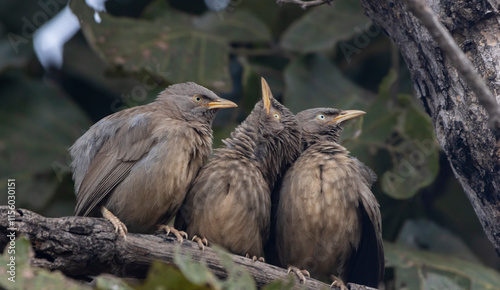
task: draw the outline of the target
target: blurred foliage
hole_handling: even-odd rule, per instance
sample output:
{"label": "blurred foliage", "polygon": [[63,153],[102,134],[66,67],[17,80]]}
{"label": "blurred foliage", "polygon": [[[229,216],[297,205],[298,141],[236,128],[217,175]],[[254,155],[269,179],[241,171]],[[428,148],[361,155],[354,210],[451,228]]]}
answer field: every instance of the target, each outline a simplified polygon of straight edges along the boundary
{"label": "blurred foliage", "polygon": [[[144,283],[136,287],[136,289],[190,289],[220,289],[219,282],[215,276],[204,265],[198,264],[194,264],[200,266],[196,269],[192,269],[196,267],[191,267],[192,272],[190,272],[186,275],[178,269],[173,266],[164,264],[159,262],[154,262],[149,271],[148,276]],[[191,280],[192,276],[196,279]]]}
{"label": "blurred foliage", "polygon": [[[0,178],[5,179],[15,177],[18,185],[17,192],[17,202],[36,211],[40,211],[49,207],[57,188],[68,172],[69,156],[66,147],[82,134],[92,123],[81,111],[58,87],[48,86],[37,80],[26,80],[13,78],[8,83],[0,87],[0,94],[7,96],[17,96],[13,98],[6,98],[0,110],[0,136],[9,136],[9,142],[2,143],[4,151],[9,152],[4,158],[7,165],[0,168]],[[2,189],[7,185],[2,184]],[[55,116],[53,112],[59,112]]]}
{"label": "blurred foliage", "polygon": [[[216,147],[247,115],[260,97],[260,76],[265,77],[275,96],[294,112],[319,106],[366,110],[365,116],[346,125],[342,143],[356,157],[373,169],[380,179],[372,189],[381,205],[385,241],[419,240],[405,245],[414,248],[410,251],[398,244],[387,244],[387,256],[394,270],[386,275],[387,285],[426,288],[434,282],[454,286],[458,283],[468,289],[495,281],[495,273],[485,269],[484,276],[475,272],[484,270],[479,262],[500,270],[500,261],[485,236],[469,203],[435,140],[432,123],[413,94],[409,73],[398,52],[381,30],[370,22],[357,0],[338,0],[331,4],[303,10],[295,5],[277,5],[274,0],[230,1],[224,11],[210,12],[202,0],[107,1],[107,13],[100,13],[101,23],[94,22],[94,11],[81,0],[73,0],[70,5],[82,24],[82,31],[65,46],[63,68],[43,71],[32,49],[32,33],[43,24],[43,12],[48,20],[64,7],[57,4],[48,11],[36,0],[5,0],[0,3],[0,179],[16,178],[16,206],[30,209],[47,216],[72,215],[75,200],[70,176],[68,148],[93,123],[105,116],[123,109],[152,101],[160,91],[171,83],[195,81],[238,103],[239,107],[233,110],[222,110],[214,122],[214,143]],[[233,288],[210,275],[205,266],[191,262],[188,256],[176,261],[177,268],[154,265],[147,282],[157,286],[167,275],[170,282],[192,287]],[[221,259],[227,269],[236,270],[234,284],[255,287],[245,273],[239,272],[221,252]],[[0,182],[0,199],[6,203],[6,182]],[[447,263],[452,255],[476,263],[460,262]],[[273,289],[287,288],[287,282],[281,281],[268,288]],[[443,275],[443,271],[458,273],[457,276]],[[470,272],[460,272],[461,267],[471,268]],[[422,217],[435,223],[420,222]],[[425,276],[427,269],[432,269],[430,276]],[[447,243],[435,244],[443,238]],[[438,256],[421,250],[436,252]]]}
{"label": "blurred foliage", "polygon": [[357,31],[352,29],[354,26],[359,31],[370,24],[369,20],[362,12],[361,4],[357,1],[339,0],[335,5],[335,9],[326,9],[323,7],[317,7],[310,10],[310,12],[304,15],[290,26],[283,35],[280,42],[283,48],[293,51],[302,53],[321,52],[331,49],[342,40],[346,40],[354,36]]}
{"label": "blurred foliage", "polygon": [[[110,275],[101,275],[96,279],[94,287],[80,283],[64,275],[59,271],[52,272],[44,269],[32,267],[29,262],[29,259],[34,256],[30,241],[25,237],[19,237],[11,247],[11,253],[5,251],[0,257],[0,288],[5,289],[56,289],[79,290],[89,289],[106,290],[130,290],[134,289],[120,279]],[[15,258],[13,261],[11,257]]]}
{"label": "blurred foliage", "polygon": [[[397,77],[395,73],[391,71],[381,84],[377,99],[366,109],[367,113],[363,129],[364,133],[348,145],[354,156],[362,156],[363,152],[371,152],[372,158],[376,158],[380,149],[387,151],[391,157],[392,167],[385,171],[381,177],[382,190],[391,197],[398,199],[406,199],[412,197],[423,187],[428,185],[436,178],[439,166],[438,161],[438,146],[433,133],[431,119],[414,104],[412,96],[406,95],[398,95],[391,98],[390,89]],[[376,160],[371,162],[367,159],[361,159],[374,168]],[[382,114],[379,112],[387,112]]]}
{"label": "blurred foliage", "polygon": [[395,268],[395,289],[458,289],[498,289],[500,282],[500,276],[497,272],[480,264],[470,262],[448,255],[443,255],[434,253],[427,251],[419,251],[410,249],[387,242],[385,245],[387,263],[386,267],[391,268]]}
{"label": "blurred foliage", "polygon": [[163,0],[153,1],[142,16],[147,20],[137,20],[113,17],[105,13],[102,17],[102,23],[96,23],[94,19],[94,11],[82,1],[73,1],[70,6],[80,20],[84,34],[92,47],[107,63],[117,69],[122,69],[128,72],[146,71],[173,83],[189,80],[220,90],[228,90],[231,86],[228,66],[229,62],[230,43],[268,42],[270,38],[270,33],[267,28],[260,20],[249,13],[239,10],[229,15],[222,22],[214,12],[208,12],[198,17],[170,9]]}
{"label": "blurred foliage", "polygon": [[448,255],[452,255],[458,258],[472,262],[478,263],[479,259],[475,255],[460,238],[451,232],[430,220],[424,219],[419,219],[415,220],[410,220],[406,221],[397,239],[397,243],[417,250],[420,249],[425,249],[437,253]]}
{"label": "blurred foliage", "polygon": [[[471,252],[460,238],[430,220],[421,219],[417,220],[410,220],[405,223],[395,244],[391,243],[385,243],[387,267],[394,268],[395,276],[395,289],[497,289],[500,284],[500,276],[497,272],[480,264],[479,259]],[[418,249],[426,249],[424,251]]]}

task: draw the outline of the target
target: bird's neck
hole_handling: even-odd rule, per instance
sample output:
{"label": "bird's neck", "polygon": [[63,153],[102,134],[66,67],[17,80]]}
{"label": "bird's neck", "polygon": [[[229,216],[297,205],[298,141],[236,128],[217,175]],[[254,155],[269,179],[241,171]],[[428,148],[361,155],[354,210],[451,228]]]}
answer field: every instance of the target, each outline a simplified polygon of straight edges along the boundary
{"label": "bird's neck", "polygon": [[283,158],[280,153],[281,149],[279,144],[275,144],[274,140],[269,140],[273,137],[268,138],[259,143],[255,149],[254,154],[259,168],[270,187],[272,189],[279,176],[283,170],[281,163]]}
{"label": "bird's neck", "polygon": [[350,152],[344,147],[336,142],[335,141],[327,140],[322,140],[308,145],[304,150],[312,151],[316,151],[325,154],[340,154],[349,155]]}
{"label": "bird's neck", "polygon": [[333,131],[324,132],[323,134],[308,133],[308,132],[303,131],[302,134],[302,150],[304,150],[314,145],[319,144],[336,144],[338,145],[340,138],[340,133]]}
{"label": "bird's neck", "polygon": [[159,98],[156,98],[158,99],[154,102],[147,105],[145,106],[149,106],[153,107],[153,111],[155,111],[160,114],[167,116],[172,119],[180,120],[184,120],[185,119],[181,111],[174,102],[167,102],[167,100]]}
{"label": "bird's neck", "polygon": [[223,140],[225,147],[217,150],[216,155],[228,158],[240,159],[243,158],[248,160],[255,164],[259,169],[271,188],[273,187],[281,170],[279,156],[277,156],[278,149],[274,147],[272,137],[264,137],[257,127],[245,122],[232,131],[231,138]]}

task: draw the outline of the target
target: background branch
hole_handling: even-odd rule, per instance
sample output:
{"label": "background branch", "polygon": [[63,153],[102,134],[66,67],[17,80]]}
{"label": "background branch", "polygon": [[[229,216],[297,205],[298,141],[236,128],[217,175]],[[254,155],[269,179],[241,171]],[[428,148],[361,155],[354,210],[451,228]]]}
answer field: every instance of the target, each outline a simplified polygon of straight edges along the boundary
{"label": "background branch", "polygon": [[[31,262],[33,266],[40,267],[50,270],[59,270],[70,277],[79,277],[109,273],[120,277],[145,278],[151,263],[155,260],[174,265],[174,255],[178,248],[182,256],[191,256],[194,261],[205,263],[215,275],[223,279],[227,277],[226,269],[222,265],[216,252],[209,247],[202,252],[195,243],[188,240],[179,245],[176,239],[170,236],[158,235],[128,234],[126,240],[118,237],[110,223],[104,219],[79,217],[46,218],[27,210],[18,209],[16,213],[15,222],[17,230],[17,236],[26,235],[32,243],[35,254]],[[288,272],[284,269],[236,255],[231,255],[233,262],[247,271],[255,279],[257,286],[261,287],[279,279],[285,279]],[[7,206],[0,206],[0,233],[0,247],[3,249],[7,243],[8,223]],[[308,278],[305,287],[310,289],[330,288],[327,284]],[[350,289],[357,289],[358,285],[353,284]]]}
{"label": "background branch", "polygon": [[302,9],[307,9],[305,8],[317,6],[325,4],[330,4],[335,0],[314,0],[310,1],[294,0],[277,0],[277,3],[280,4],[287,3],[299,5]]}

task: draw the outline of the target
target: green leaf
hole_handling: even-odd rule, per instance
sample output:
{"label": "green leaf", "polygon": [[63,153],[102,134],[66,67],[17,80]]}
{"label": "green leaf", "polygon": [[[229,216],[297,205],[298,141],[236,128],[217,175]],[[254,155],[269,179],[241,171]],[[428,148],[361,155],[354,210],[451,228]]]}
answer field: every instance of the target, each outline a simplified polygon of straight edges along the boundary
{"label": "green leaf", "polygon": [[251,275],[247,271],[240,267],[236,266],[232,259],[231,255],[224,249],[215,245],[211,247],[217,254],[219,258],[221,263],[227,271],[228,275],[227,279],[224,281],[223,288],[226,289],[235,289],[233,290],[242,289],[257,289],[255,282]]}
{"label": "green leaf", "polygon": [[397,242],[399,244],[407,246],[417,250],[420,249],[424,249],[436,253],[452,256],[472,262],[478,263],[479,260],[461,239],[447,229],[440,226],[430,220],[424,219],[419,219],[417,220],[407,220],[400,232]]}
{"label": "green leaf", "polygon": [[302,53],[317,52],[332,49],[337,42],[349,38],[357,32],[360,32],[368,26],[370,22],[368,18],[364,15],[364,10],[358,1],[352,0],[338,0],[330,7],[325,5],[316,7],[312,9],[302,17],[291,25],[285,32],[281,40],[281,45],[286,49]]}
{"label": "green leaf", "polygon": [[412,97],[408,95],[399,95],[394,100],[389,91],[396,80],[396,72],[391,72],[384,80],[380,86],[378,97],[366,111],[362,132],[359,138],[351,140],[345,144],[352,154],[372,168],[378,163],[374,160],[381,150],[386,150],[391,157],[390,162],[378,172],[383,192],[396,199],[406,199],[415,195],[419,190],[434,181],[439,170],[438,146],[435,139],[431,120],[415,103]]}
{"label": "green leaf", "polygon": [[207,12],[200,16],[193,16],[189,14],[174,10],[168,6],[167,2],[160,0],[156,0],[146,7],[142,15],[142,18],[151,20],[171,27],[182,28],[190,26],[194,29],[205,32],[208,34],[225,39],[231,42],[264,42],[271,41],[271,33],[265,23],[251,13],[244,9],[238,9],[234,11],[221,13],[222,12]]}
{"label": "green leaf", "polygon": [[400,95],[398,98],[400,113],[399,127],[398,130],[401,139],[390,147],[390,152],[392,152],[394,165],[392,169],[384,174],[381,179],[382,189],[390,196],[394,198],[401,199],[409,198],[416,194],[420,188],[427,186],[434,181],[437,176],[439,169],[438,145],[434,135],[433,126],[430,118],[417,107],[408,95]]}
{"label": "green leaf", "polygon": [[25,37],[11,32],[5,33],[4,25],[0,21],[0,73],[10,68],[21,68],[27,65],[29,61],[33,54],[32,42]]}
{"label": "green leaf", "polygon": [[252,1],[231,1],[229,5],[228,9],[219,12],[223,17],[229,13],[242,9],[249,11],[263,21],[271,30],[273,36],[280,36],[290,24],[304,14],[304,10],[296,5],[276,5],[276,2],[270,2],[267,0],[254,0]]}
{"label": "green leaf", "polygon": [[253,42],[266,42],[271,40],[271,34],[267,26],[258,18],[251,13],[242,9],[239,9],[230,13],[223,14],[214,12],[207,12],[200,16],[195,16],[172,9],[163,1],[155,1],[148,6],[143,14],[143,18],[149,19],[166,26],[184,29],[189,28],[205,33],[210,36],[224,39],[230,42],[240,42],[244,43]]}
{"label": "green leaf", "polygon": [[145,7],[142,13],[141,18],[143,19],[152,20],[160,22],[164,21],[165,24],[169,24],[173,27],[184,27],[190,25],[190,14],[185,13],[174,9],[170,7],[167,1],[159,0],[153,0],[149,5]]}
{"label": "green leaf", "polygon": [[[296,285],[294,277],[291,275],[287,275],[287,279],[285,280],[280,280],[274,281],[264,287],[263,286],[263,290],[288,290],[295,289]],[[306,287],[301,287],[304,288]]]}
{"label": "green leaf", "polygon": [[[65,276],[59,271],[52,272],[44,269],[31,267],[29,263],[29,259],[34,256],[29,240],[25,236],[10,242],[4,252],[0,257],[0,288],[5,289],[66,289],[70,290],[91,289],[91,287],[81,284]],[[128,289],[115,287],[114,289]]]}
{"label": "green leaf", "polygon": [[239,9],[231,13],[225,14],[225,16],[221,17],[216,13],[206,13],[200,17],[196,18],[193,18],[193,23],[196,28],[200,30],[225,39],[231,42],[264,42],[271,41],[271,34],[267,26],[260,20],[248,12],[241,9]]}
{"label": "green leaf", "polygon": [[343,75],[341,71],[324,56],[316,54],[295,58],[286,68],[284,73],[286,87],[284,104],[295,113],[309,108],[320,107],[332,107],[344,109],[364,109],[365,98],[371,94],[353,83]]}
{"label": "green leaf", "polygon": [[213,289],[221,289],[221,283],[209,269],[207,265],[194,261],[190,255],[182,255],[180,252],[180,245],[178,245],[175,250],[174,257],[174,262],[185,277],[188,280],[192,283],[199,286],[209,285]]}
{"label": "green leaf", "polygon": [[226,91],[230,90],[231,82],[228,67],[229,63],[230,43],[235,42],[258,42],[269,41],[271,37],[269,30],[260,20],[249,13],[244,11],[236,11],[221,19],[216,13],[206,13],[199,18],[170,8],[161,1],[155,1],[147,8],[143,15],[146,20],[118,17],[114,17],[105,13],[101,14],[102,22],[97,24],[94,20],[94,11],[82,1],[71,1],[71,8],[80,19],[82,30],[89,43],[107,64],[117,70],[121,70],[131,73],[138,73],[145,71],[172,83],[191,81],[219,90]]}
{"label": "green leaf", "polygon": [[245,110],[246,114],[250,114],[257,102],[261,100],[262,96],[261,81],[261,77],[265,75],[265,78],[270,87],[274,97],[280,99],[283,94],[284,86],[283,80],[281,76],[282,72],[279,68],[276,68],[276,64],[273,65],[270,61],[262,60],[265,64],[254,61],[248,61],[242,58],[240,60],[243,66],[243,78],[244,96],[239,105]]}
{"label": "green leaf", "polygon": [[479,264],[466,261],[450,256],[446,256],[425,251],[419,251],[388,242],[384,242],[386,266],[395,268],[396,289],[493,289],[497,289],[500,284],[500,274],[492,269]]}
{"label": "green leaf", "polygon": [[[239,107],[245,110],[246,115],[250,114],[256,103],[262,98],[261,81],[261,76],[255,70],[255,66],[251,64],[244,60],[243,65],[243,78],[244,96]],[[272,91],[275,92],[275,87],[272,87]]]}
{"label": "green leaf", "polygon": [[[10,178],[16,180],[16,206],[39,210],[48,204],[54,196],[58,187],[65,176],[70,173],[70,156],[67,150],[74,142],[90,125],[90,121],[75,104],[56,88],[37,81],[23,79],[18,81],[12,81],[0,89],[0,95],[13,97],[3,98],[3,104],[0,109],[0,178],[5,179]],[[1,200],[6,202],[6,183],[0,184]]]}
{"label": "green leaf", "polygon": [[230,254],[222,248],[215,245],[210,247],[217,253],[221,263],[227,272],[227,278],[222,281],[217,278],[204,263],[197,262],[189,255],[180,254],[180,247],[176,248],[174,256],[174,262],[185,277],[192,283],[199,286],[208,285],[213,289],[256,289],[256,285],[255,282],[249,273],[244,269],[235,265]]}
{"label": "green leaf", "polygon": [[95,278],[96,284],[96,285],[95,289],[102,290],[108,289],[111,290],[133,290],[134,288],[130,286],[125,282],[121,279],[115,276],[108,274],[101,274]]}
{"label": "green leaf", "polygon": [[201,282],[201,283],[194,282],[190,280],[178,269],[173,266],[169,265],[156,261],[152,265],[148,273],[148,276],[145,282],[140,286],[135,289],[182,289],[192,290],[211,289],[210,287]]}
{"label": "green leaf", "polygon": [[399,117],[400,113],[399,111],[394,109],[394,107],[391,103],[390,89],[392,85],[396,80],[396,73],[390,73],[382,82],[379,88],[379,92],[377,97],[366,110],[367,114],[364,115],[364,119],[362,139],[367,142],[379,146],[383,146],[393,133]]}
{"label": "green leaf", "polygon": [[[157,22],[112,16],[101,12],[102,23],[94,22],[94,11],[86,5],[84,1],[72,1],[70,5],[72,9],[79,18],[83,32],[92,48],[96,51],[107,64],[118,70],[123,70],[130,73],[138,73],[144,70],[160,78],[172,83],[191,81],[220,90],[230,90],[230,77],[228,69],[229,57],[228,59],[229,46],[228,41],[194,29],[187,25],[179,25],[180,21],[176,22],[178,18],[183,19],[188,16],[179,13],[170,23]],[[171,13],[167,15],[175,15],[178,13]]]}

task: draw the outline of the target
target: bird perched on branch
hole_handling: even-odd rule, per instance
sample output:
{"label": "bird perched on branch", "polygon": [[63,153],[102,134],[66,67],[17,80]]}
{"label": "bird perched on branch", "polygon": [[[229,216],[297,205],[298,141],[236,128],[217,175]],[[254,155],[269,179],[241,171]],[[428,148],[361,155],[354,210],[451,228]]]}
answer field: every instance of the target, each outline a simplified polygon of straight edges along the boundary
{"label": "bird perched on branch", "polygon": [[[204,164],[212,150],[212,132],[211,125],[218,109],[236,107],[235,103],[221,98],[209,90],[194,83],[183,83],[170,86],[161,93],[153,103],[127,109],[105,117],[93,126],[75,142],[70,151],[73,160],[71,165],[77,198],[75,215],[86,216],[102,216],[110,221],[124,238],[128,230],[139,233],[153,233],[158,225],[166,223],[175,215],[200,167]],[[180,242],[185,234],[163,224],[162,229],[175,234]]]}
{"label": "bird perched on branch", "polygon": [[300,152],[300,133],[295,116],[285,107],[274,99],[266,81],[262,78],[262,100],[257,103],[251,113],[242,124],[237,127],[228,139],[224,140],[225,146],[216,150],[214,158],[201,169],[186,197],[185,201],[177,215],[175,227],[186,230],[189,235],[195,235],[200,247],[209,242],[222,246],[235,254],[251,256],[254,260],[263,255],[263,244],[268,240],[270,223],[270,195],[276,181],[290,164],[297,158]]}
{"label": "bird perched on branch", "polygon": [[304,151],[287,171],[282,181],[275,220],[275,247],[277,251],[280,266],[287,267],[297,273],[300,278],[304,279],[303,274],[310,274],[317,279],[327,279],[333,277],[335,286],[345,287],[342,281],[377,287],[384,274],[384,257],[381,230],[381,216],[378,203],[370,188],[376,178],[373,172],[361,162],[349,156],[345,148],[338,144],[344,121],[366,114],[362,111],[325,108],[304,110],[296,115],[302,131],[302,146]]}

